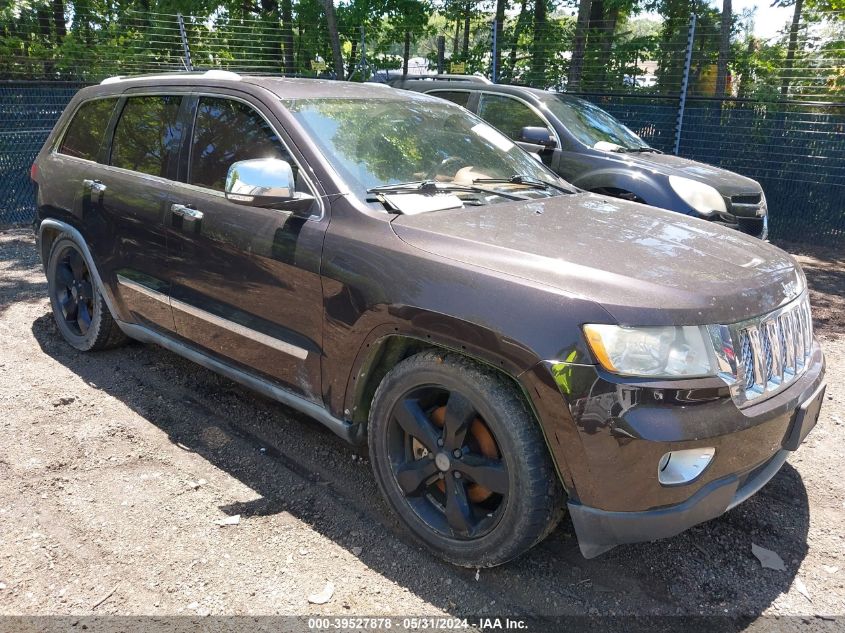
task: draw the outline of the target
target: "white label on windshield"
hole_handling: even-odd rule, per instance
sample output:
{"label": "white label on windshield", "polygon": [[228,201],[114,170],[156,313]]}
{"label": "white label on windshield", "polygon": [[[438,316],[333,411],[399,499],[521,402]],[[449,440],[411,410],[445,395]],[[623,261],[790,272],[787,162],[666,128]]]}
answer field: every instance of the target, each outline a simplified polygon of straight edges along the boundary
{"label": "white label on windshield", "polygon": [[463,207],[463,202],[457,196],[450,194],[445,194],[429,195],[410,193],[404,193],[402,194],[384,194],[382,196],[387,203],[398,211],[405,215],[412,215],[429,212]]}
{"label": "white label on windshield", "polygon": [[503,151],[508,151],[514,147],[514,143],[505,136],[487,124],[480,123],[472,128],[472,131],[482,138],[493,144],[499,149]]}

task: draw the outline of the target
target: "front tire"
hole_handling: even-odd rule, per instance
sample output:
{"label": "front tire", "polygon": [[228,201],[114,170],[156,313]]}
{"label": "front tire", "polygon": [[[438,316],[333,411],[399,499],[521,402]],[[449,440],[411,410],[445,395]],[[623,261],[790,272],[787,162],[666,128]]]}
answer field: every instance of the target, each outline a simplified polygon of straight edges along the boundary
{"label": "front tire", "polygon": [[49,296],[55,321],[62,336],[72,346],[81,351],[96,351],[118,346],[127,339],[114,320],[81,250],[74,240],[66,236],[60,236],[52,244],[46,270]]}
{"label": "front tire", "polygon": [[493,567],[519,556],[548,535],[561,519],[564,508],[562,491],[538,425],[515,386],[495,372],[462,357],[423,352],[403,361],[387,374],[375,393],[368,426],[371,461],[378,485],[390,505],[417,540],[441,558],[465,567]]}

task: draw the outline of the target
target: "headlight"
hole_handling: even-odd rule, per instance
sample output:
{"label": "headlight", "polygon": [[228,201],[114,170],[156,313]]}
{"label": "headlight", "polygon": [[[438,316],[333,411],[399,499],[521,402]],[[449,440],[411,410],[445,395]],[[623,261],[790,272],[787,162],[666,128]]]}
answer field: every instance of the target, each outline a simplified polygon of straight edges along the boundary
{"label": "headlight", "polygon": [[724,200],[717,190],[711,186],[685,177],[669,176],[670,185],[680,198],[699,213],[706,216],[716,213],[726,213],[726,206]]}
{"label": "headlight", "polygon": [[606,370],[620,375],[633,376],[674,378],[679,377],[699,377],[717,375],[716,361],[712,343],[706,327],[692,326],[645,327],[625,327],[601,324],[587,324],[583,329],[591,350],[598,361]]}

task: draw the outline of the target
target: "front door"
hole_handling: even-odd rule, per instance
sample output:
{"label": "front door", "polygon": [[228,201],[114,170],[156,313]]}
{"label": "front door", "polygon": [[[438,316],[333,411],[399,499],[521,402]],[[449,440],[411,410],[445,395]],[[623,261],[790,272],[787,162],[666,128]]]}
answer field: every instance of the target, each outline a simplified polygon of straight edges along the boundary
{"label": "front door", "polygon": [[[320,401],[320,363],[322,336],[322,295],[320,275],[321,248],[328,221],[316,189],[302,171],[259,105],[222,95],[192,97],[194,111],[182,182],[176,185],[167,220],[169,260],[171,264],[171,302],[178,336],[251,372],[263,374],[308,399]],[[316,197],[311,218],[299,217],[284,208],[263,208],[230,202],[223,193],[228,167],[237,161],[272,157],[289,161],[297,178],[297,189]]]}
{"label": "front door", "polygon": [[[514,141],[519,141],[521,130],[525,127],[542,127],[548,129],[552,136],[556,138],[556,134],[549,122],[538,113],[535,109],[524,102],[512,96],[488,93],[481,93],[476,114],[482,118]],[[543,163],[554,169],[555,150],[541,150],[539,156]]]}

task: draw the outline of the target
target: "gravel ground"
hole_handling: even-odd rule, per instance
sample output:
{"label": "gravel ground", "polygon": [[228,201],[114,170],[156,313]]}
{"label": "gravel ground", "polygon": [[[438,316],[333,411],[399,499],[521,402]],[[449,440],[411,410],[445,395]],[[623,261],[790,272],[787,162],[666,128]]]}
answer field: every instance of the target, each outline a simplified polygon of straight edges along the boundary
{"label": "gravel ground", "polygon": [[[105,353],[82,355],[63,343],[50,314],[45,284],[29,230],[0,231],[0,602],[0,615],[327,615],[506,615],[530,618],[571,615],[724,615],[744,618],[755,630],[806,625],[818,630],[843,630],[845,609],[845,387],[845,260],[833,250],[784,245],[801,258],[811,283],[817,330],[828,358],[828,396],[817,428],[771,483],[750,500],[720,518],[665,541],[618,548],[590,562],[581,558],[568,519],[549,539],[515,563],[478,573],[445,565],[410,543],[379,497],[368,460],[305,416],[266,400],[158,347],[135,344]],[[779,553],[786,571],[764,570],[751,552],[752,542]],[[334,596],[324,605],[310,604],[307,596],[321,591],[331,581]],[[221,528],[217,522],[237,515],[241,522]]]}

